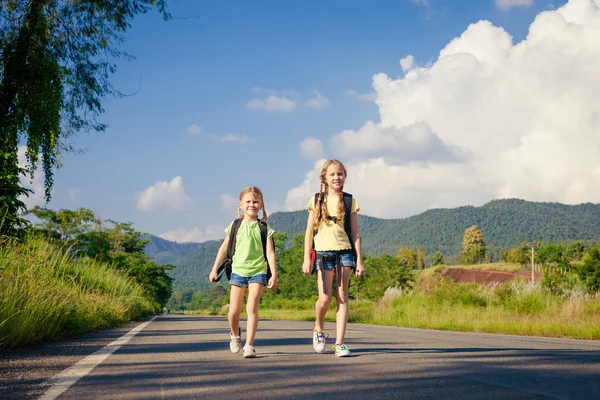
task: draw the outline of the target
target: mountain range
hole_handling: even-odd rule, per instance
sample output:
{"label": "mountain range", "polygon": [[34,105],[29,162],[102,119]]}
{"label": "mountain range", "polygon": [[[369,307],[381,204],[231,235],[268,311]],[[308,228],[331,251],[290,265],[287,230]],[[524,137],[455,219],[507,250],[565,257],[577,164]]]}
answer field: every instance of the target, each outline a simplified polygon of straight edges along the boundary
{"label": "mountain range", "polygon": [[[462,240],[466,228],[476,224],[483,233],[485,243],[491,254],[516,246],[523,242],[541,241],[545,243],[562,243],[579,240],[589,244],[600,241],[600,204],[588,203],[577,205],[567,205],[559,203],[533,202],[517,199],[492,200],[482,206],[465,206],[448,209],[432,209],[417,215],[400,219],[382,219],[359,214],[359,223],[364,253],[371,256],[379,256],[385,253],[395,255],[400,247],[423,248],[430,257],[438,249],[445,257],[457,259],[462,249]],[[170,272],[175,279],[175,287],[201,287],[208,284],[207,278],[221,241],[212,241],[201,243],[176,243],[153,237],[151,243],[146,249],[146,254],[158,262],[167,262],[177,267]],[[267,222],[277,232],[286,232],[290,237],[303,232],[306,226],[307,210],[273,213]]]}

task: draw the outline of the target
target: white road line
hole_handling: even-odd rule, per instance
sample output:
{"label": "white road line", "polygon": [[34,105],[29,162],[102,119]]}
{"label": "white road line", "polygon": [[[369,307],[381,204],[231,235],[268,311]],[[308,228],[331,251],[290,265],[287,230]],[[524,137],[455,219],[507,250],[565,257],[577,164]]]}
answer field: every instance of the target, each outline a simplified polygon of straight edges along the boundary
{"label": "white road line", "polygon": [[138,333],[142,330],[158,316],[154,316],[152,319],[139,325],[118,339],[107,345],[103,348],[88,356],[48,380],[46,383],[52,385],[38,400],[54,400],[80,379],[89,373],[109,356],[125,344]]}

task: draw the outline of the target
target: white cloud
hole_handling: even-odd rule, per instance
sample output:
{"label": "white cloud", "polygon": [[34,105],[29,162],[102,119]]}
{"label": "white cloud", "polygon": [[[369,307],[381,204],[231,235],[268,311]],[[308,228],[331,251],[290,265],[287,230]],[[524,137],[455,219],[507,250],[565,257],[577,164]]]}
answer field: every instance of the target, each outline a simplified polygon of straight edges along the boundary
{"label": "white cloud", "polygon": [[293,111],[296,107],[295,101],[291,100],[286,97],[278,97],[274,95],[271,95],[264,99],[255,98],[247,103],[247,108],[252,109],[260,109],[265,110],[271,112],[289,112]]}
{"label": "white cloud", "polygon": [[181,212],[190,210],[192,202],[190,198],[185,193],[181,176],[177,176],[169,182],[163,181],[156,181],[154,185],[147,188],[142,192],[138,196],[137,206],[139,210],[146,211],[174,211]]}
{"label": "white cloud", "polygon": [[348,89],[343,91],[346,95],[356,97],[362,100],[367,101],[375,101],[376,97],[376,95],[373,91],[373,93],[364,93],[362,94],[353,89]]}
{"label": "white cloud", "polygon": [[412,55],[408,55],[400,60],[400,64],[403,71],[405,73],[412,69],[413,69],[414,63],[414,58]]}
{"label": "white cloud", "polygon": [[464,161],[470,157],[470,152],[466,149],[460,149],[446,144],[431,130],[427,123],[421,122],[399,128],[395,126],[385,126],[368,121],[359,131],[346,130],[331,139],[331,147],[335,154],[341,157],[356,160],[367,160],[373,158],[382,158],[390,164],[429,163],[440,163]]}
{"label": "white cloud", "polygon": [[220,196],[222,207],[222,209],[227,210],[235,210],[237,207],[238,203],[238,199],[228,194],[224,194]]}
{"label": "white cloud", "polygon": [[314,93],[315,97],[305,101],[304,104],[307,107],[315,109],[320,109],[331,105],[330,101],[319,93],[318,91],[314,91]]}
{"label": "white cloud", "polygon": [[533,4],[533,0],[495,0],[495,4],[497,8],[506,11],[514,7],[521,6],[529,7]]}
{"label": "white cloud", "polygon": [[218,227],[212,226],[214,227],[207,227],[204,231],[195,226],[192,230],[187,230],[181,227],[158,235],[160,237],[167,240],[183,243],[188,242],[197,242],[201,243],[210,240],[222,239],[225,235],[224,230]]}
{"label": "white cloud", "polygon": [[191,134],[200,134],[202,131],[202,127],[196,124],[191,124],[190,126],[189,124],[187,131]]}
{"label": "white cloud", "polygon": [[[341,132],[332,138],[332,150],[343,156],[349,173],[346,189],[356,195],[363,213],[381,217],[405,217],[436,207],[454,207],[467,204],[479,205],[496,198],[515,197],[533,201],[553,201],[571,204],[597,202],[600,197],[600,161],[597,156],[600,145],[600,105],[597,101],[600,85],[596,66],[600,64],[600,0],[571,0],[560,9],[540,13],[531,25],[527,38],[516,45],[508,33],[485,20],[473,24],[460,36],[451,41],[440,51],[438,59],[427,66],[411,68],[404,77],[393,79],[384,74],[374,75],[373,82],[381,120],[377,123],[369,122],[359,129]],[[299,186],[290,190],[286,200],[286,210],[304,208],[308,199],[319,188],[318,175],[323,161],[319,161]],[[421,132],[412,137],[416,126]]]}
{"label": "white cloud", "polygon": [[300,152],[302,156],[308,159],[316,160],[320,159],[324,157],[324,150],[322,142],[320,140],[310,137],[308,137],[301,142],[299,146],[300,148]]}
{"label": "white cloud", "polygon": [[249,136],[245,134],[230,133],[226,133],[222,135],[215,134],[213,133],[205,132],[202,127],[196,124],[190,124],[187,129],[188,133],[195,135],[201,135],[210,139],[223,142],[230,142],[245,143],[251,140]]}
{"label": "white cloud", "polygon": [[[39,165],[35,172],[33,181],[29,177],[21,176],[20,181],[20,185],[25,188],[32,190],[28,197],[24,195],[18,197],[29,209],[37,205],[42,205],[45,203],[44,196],[44,174]],[[19,146],[17,154],[18,158],[18,163],[21,168],[25,168],[28,164],[26,154],[27,146]]]}
{"label": "white cloud", "polygon": [[429,5],[429,0],[411,0],[412,3],[422,6],[428,7],[430,4]]}
{"label": "white cloud", "polygon": [[245,143],[250,141],[250,137],[248,135],[244,134],[227,133],[223,135],[218,135],[210,133],[207,133],[206,136],[214,140],[225,142],[230,142]]}

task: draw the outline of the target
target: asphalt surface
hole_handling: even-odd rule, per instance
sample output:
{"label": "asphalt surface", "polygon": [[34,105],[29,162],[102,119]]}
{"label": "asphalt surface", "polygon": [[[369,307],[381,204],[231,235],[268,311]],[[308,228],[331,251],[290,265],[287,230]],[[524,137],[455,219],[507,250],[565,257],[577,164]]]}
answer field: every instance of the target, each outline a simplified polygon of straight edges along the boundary
{"label": "asphalt surface", "polygon": [[[59,399],[322,399],[543,399],[600,399],[600,342],[575,340],[450,332],[349,324],[346,342],[353,352],[352,358],[336,358],[331,350],[321,356],[313,351],[311,341],[312,322],[260,320],[255,347],[258,358],[246,359],[229,351],[227,318],[174,315],[165,315],[159,317],[61,395]],[[0,355],[0,399],[36,399],[49,387],[46,380],[129,331],[140,323],[132,323],[117,329],[94,333],[74,340],[53,343],[19,352]],[[327,322],[326,329],[334,336],[335,325]]]}

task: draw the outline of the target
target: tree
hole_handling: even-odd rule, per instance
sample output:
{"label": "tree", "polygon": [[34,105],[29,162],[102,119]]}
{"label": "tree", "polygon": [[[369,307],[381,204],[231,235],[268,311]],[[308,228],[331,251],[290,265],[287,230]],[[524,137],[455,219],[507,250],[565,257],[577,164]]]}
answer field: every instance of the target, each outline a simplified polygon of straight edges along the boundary
{"label": "tree", "polygon": [[580,241],[576,241],[568,244],[565,251],[565,257],[570,261],[577,261],[581,260],[585,252],[585,248],[584,244]]}
{"label": "tree", "polygon": [[503,261],[509,263],[516,263],[520,264],[524,266],[530,264],[531,260],[531,245],[526,242],[522,242],[520,245],[512,249],[505,250],[501,253],[500,258]]}
{"label": "tree", "polygon": [[426,252],[423,248],[419,247],[417,247],[417,268],[423,270],[421,269],[425,269],[426,263]]}
{"label": "tree", "polygon": [[400,248],[396,254],[396,258],[400,260],[408,269],[418,269],[418,257],[417,252],[409,248]]}
{"label": "tree", "polygon": [[442,254],[439,250],[434,253],[434,254],[432,262],[432,266],[444,265],[445,264],[444,259]]}
{"label": "tree", "polygon": [[485,258],[485,244],[483,240],[483,235],[482,231],[478,229],[477,225],[473,225],[465,230],[463,241],[462,263],[466,265],[481,263]]}
{"label": "tree", "polygon": [[[61,152],[73,150],[66,140],[77,131],[102,131],[107,127],[95,119],[104,112],[100,101],[108,95],[123,96],[112,84],[109,79],[116,67],[112,60],[129,56],[116,48],[123,40],[123,35],[130,26],[130,22],[136,15],[145,13],[153,6],[157,6],[166,20],[170,17],[165,9],[167,0],[131,0],[109,1],[85,0],[2,0],[0,7],[0,209],[5,210],[4,223],[0,224],[0,234],[12,235],[16,226],[24,224],[19,216],[27,207],[18,197],[31,193],[20,186],[20,176],[25,175],[32,179],[40,162],[44,175],[45,199],[50,200],[53,183],[53,171],[59,164]],[[18,143],[26,143],[27,166],[20,166],[18,162]]]}
{"label": "tree", "polygon": [[588,250],[583,257],[583,265],[579,269],[579,275],[586,287],[589,293],[593,294],[600,292],[600,248],[597,246]]}

